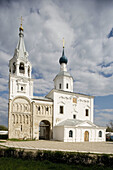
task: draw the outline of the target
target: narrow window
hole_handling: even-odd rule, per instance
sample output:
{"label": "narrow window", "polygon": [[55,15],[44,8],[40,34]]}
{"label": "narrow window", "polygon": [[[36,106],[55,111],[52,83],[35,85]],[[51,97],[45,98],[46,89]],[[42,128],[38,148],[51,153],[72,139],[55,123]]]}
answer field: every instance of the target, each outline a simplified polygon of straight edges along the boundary
{"label": "narrow window", "polygon": [[17,72],[16,71],[16,65],[14,61],[13,66],[13,73]]}
{"label": "narrow window", "polygon": [[18,123],[18,115],[16,115],[17,121],[16,119],[16,123]]}
{"label": "narrow window", "polygon": [[21,87],[21,91],[23,91],[23,87]]}
{"label": "narrow window", "polygon": [[38,111],[40,111],[40,105],[38,108]]}
{"label": "narrow window", "polygon": [[48,111],[48,107],[46,107],[46,111]]}
{"label": "narrow window", "polygon": [[68,90],[68,84],[67,82],[66,87]]}
{"label": "narrow window", "polygon": [[99,137],[102,137],[102,131],[99,131]]}
{"label": "narrow window", "polygon": [[27,114],[26,117],[27,121],[26,121],[28,125],[29,122]]}
{"label": "narrow window", "polygon": [[30,78],[30,67],[28,65],[28,75]]}
{"label": "narrow window", "polygon": [[73,115],[73,119],[76,119],[76,115]]}
{"label": "narrow window", "polygon": [[61,89],[61,82],[59,85],[59,89]]}
{"label": "narrow window", "polygon": [[90,110],[86,109],[86,116],[89,116],[89,111]]}
{"label": "narrow window", "polygon": [[63,106],[60,106],[60,113],[63,114]]}
{"label": "narrow window", "polygon": [[73,131],[71,129],[69,132],[69,137],[73,137]]}
{"label": "narrow window", "polygon": [[21,126],[21,132],[22,130],[22,124]]}

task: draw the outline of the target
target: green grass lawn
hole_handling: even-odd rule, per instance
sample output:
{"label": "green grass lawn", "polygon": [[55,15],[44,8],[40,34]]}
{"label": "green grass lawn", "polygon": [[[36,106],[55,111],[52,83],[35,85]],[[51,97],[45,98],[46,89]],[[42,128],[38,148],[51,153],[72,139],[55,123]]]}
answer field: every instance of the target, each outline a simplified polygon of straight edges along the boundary
{"label": "green grass lawn", "polygon": [[38,161],[30,160],[26,160],[11,158],[7,158],[1,157],[0,160],[0,170],[84,170],[82,169],[87,170],[112,170],[113,168],[104,167],[100,166],[93,166],[85,167],[87,166],[74,165],[60,164],[52,163],[48,161]]}

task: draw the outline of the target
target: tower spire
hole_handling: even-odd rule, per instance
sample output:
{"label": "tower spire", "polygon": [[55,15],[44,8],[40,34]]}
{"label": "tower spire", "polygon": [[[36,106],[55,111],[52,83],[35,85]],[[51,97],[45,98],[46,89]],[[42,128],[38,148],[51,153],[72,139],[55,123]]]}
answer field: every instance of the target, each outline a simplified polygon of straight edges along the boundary
{"label": "tower spire", "polygon": [[19,40],[17,46],[15,50],[14,57],[20,58],[26,60],[27,60],[28,55],[28,51],[27,53],[24,42],[24,35],[23,31],[24,31],[22,24],[23,24],[23,19],[21,15],[21,18],[19,18],[21,22],[20,24],[19,31]]}

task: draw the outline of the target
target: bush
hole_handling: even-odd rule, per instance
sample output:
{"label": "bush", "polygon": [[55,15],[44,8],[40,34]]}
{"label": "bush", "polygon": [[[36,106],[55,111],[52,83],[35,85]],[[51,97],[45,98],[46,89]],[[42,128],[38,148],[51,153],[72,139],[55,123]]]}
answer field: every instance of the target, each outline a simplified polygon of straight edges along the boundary
{"label": "bush", "polygon": [[0,135],[0,139],[8,139],[8,134],[4,135]]}
{"label": "bush", "polygon": [[107,155],[106,154],[102,155],[91,154],[81,153],[64,152],[60,151],[42,151],[38,150],[36,153],[32,152],[30,152],[22,150],[17,150],[13,148],[9,148],[7,149],[0,149],[0,157],[7,157],[20,158],[25,160],[29,160],[46,161],[44,160],[49,161],[55,163],[62,163],[74,165],[80,165],[84,166],[95,165],[100,165],[108,167],[113,167],[113,156]]}

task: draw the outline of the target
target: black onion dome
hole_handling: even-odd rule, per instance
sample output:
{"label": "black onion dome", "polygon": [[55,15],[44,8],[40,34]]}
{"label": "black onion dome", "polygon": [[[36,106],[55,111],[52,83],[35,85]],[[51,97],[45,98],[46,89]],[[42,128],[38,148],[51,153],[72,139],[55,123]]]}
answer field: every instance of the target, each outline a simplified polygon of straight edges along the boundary
{"label": "black onion dome", "polygon": [[59,60],[59,63],[62,64],[63,63],[67,64],[68,60],[64,54],[64,46],[63,48],[62,56]]}

